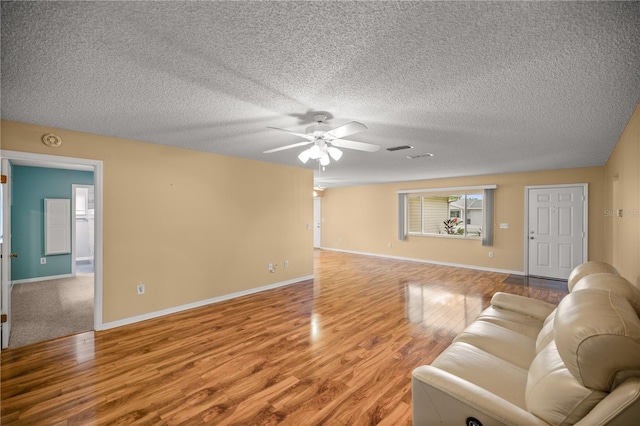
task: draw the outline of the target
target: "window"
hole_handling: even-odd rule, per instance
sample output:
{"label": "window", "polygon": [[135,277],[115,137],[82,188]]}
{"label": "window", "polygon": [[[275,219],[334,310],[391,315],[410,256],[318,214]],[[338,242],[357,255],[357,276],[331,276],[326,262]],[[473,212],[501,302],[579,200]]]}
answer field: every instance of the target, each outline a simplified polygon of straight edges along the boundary
{"label": "window", "polygon": [[444,188],[417,190],[398,191],[399,197],[398,211],[399,215],[399,239],[404,240],[407,235],[443,235],[462,238],[482,238],[482,245],[493,245],[493,216],[494,192],[496,185],[487,186],[456,188]]}
{"label": "window", "polygon": [[481,237],[482,233],[483,211],[483,194],[463,194],[436,195],[411,194],[408,198],[409,209],[408,222],[409,235],[414,234],[450,235],[466,237]]}

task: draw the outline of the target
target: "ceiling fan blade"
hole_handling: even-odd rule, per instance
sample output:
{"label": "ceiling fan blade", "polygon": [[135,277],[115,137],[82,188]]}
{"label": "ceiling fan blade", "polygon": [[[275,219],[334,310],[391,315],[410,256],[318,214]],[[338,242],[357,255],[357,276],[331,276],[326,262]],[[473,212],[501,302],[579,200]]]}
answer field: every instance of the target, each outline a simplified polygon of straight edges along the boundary
{"label": "ceiling fan blade", "polygon": [[340,139],[330,140],[330,144],[337,147],[350,149],[369,152],[375,152],[379,150],[380,146],[378,145],[360,142],[348,140]]}
{"label": "ceiling fan blade", "polygon": [[338,139],[368,129],[364,124],[357,122],[353,121],[338,127],[325,133],[325,136],[329,136],[330,139]]}
{"label": "ceiling fan blade", "polygon": [[270,149],[272,150],[267,150],[263,152],[265,154],[277,152],[288,149],[302,146],[307,145],[313,143],[312,141],[303,141],[305,142],[301,142],[284,146],[278,148]]}
{"label": "ceiling fan blade", "polygon": [[311,135],[303,133],[296,132],[284,129],[272,127],[268,127],[266,128],[282,131],[301,137],[310,141],[312,141],[315,139],[313,135]]}

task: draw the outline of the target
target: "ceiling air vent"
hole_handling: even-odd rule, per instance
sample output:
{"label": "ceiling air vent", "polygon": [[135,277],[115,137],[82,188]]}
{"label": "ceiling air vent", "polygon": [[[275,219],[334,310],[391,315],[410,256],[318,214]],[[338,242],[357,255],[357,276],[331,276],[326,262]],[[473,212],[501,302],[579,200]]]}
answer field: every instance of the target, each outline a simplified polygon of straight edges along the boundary
{"label": "ceiling air vent", "polygon": [[411,159],[415,159],[431,157],[435,156],[431,153],[426,153],[426,154],[408,155],[407,154],[406,158]]}
{"label": "ceiling air vent", "polygon": [[409,149],[415,148],[413,146],[407,145],[401,145],[403,146],[399,146],[387,148],[387,150],[392,152],[395,151]]}

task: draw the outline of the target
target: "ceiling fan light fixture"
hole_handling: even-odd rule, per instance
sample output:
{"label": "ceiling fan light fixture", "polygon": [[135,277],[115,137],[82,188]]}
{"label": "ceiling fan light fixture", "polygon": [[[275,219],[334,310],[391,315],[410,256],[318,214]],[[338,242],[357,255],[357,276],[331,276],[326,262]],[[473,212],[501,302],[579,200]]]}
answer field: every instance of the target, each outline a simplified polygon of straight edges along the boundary
{"label": "ceiling fan light fixture", "polygon": [[342,151],[332,146],[328,148],[328,152],[331,157],[332,158],[336,161],[340,160],[341,156],[342,158],[343,153]]}
{"label": "ceiling fan light fixture", "polygon": [[298,155],[299,160],[303,163],[306,164],[307,162],[310,158],[309,149],[307,149],[303,151]]}
{"label": "ceiling fan light fixture", "polygon": [[332,159],[336,161],[340,160],[343,155],[342,149],[349,149],[358,151],[375,152],[381,147],[379,145],[344,139],[343,138],[367,129],[364,124],[354,121],[349,122],[335,128],[325,123],[328,114],[322,113],[316,113],[314,117],[316,124],[309,126],[304,133],[272,127],[270,129],[280,130],[304,139],[306,141],[291,144],[267,150],[263,153],[268,154],[303,146],[312,146],[297,155],[301,162],[306,164],[310,159],[317,160],[323,170],[325,166],[329,165]]}
{"label": "ceiling fan light fixture", "polygon": [[310,159],[318,159],[322,157],[323,153],[319,146],[315,144],[310,148],[308,150]]}

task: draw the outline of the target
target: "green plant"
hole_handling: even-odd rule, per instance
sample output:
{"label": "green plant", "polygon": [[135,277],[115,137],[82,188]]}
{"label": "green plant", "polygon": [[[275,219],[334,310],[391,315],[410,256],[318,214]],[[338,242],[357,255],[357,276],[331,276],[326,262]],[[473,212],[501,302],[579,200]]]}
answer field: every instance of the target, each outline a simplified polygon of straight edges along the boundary
{"label": "green plant", "polygon": [[458,230],[456,230],[457,224],[457,218],[448,218],[450,219],[446,219],[443,221],[446,234],[452,235],[456,234],[460,234]]}

